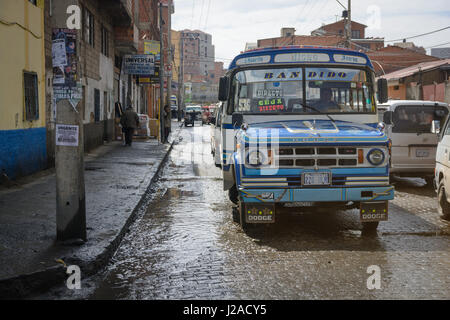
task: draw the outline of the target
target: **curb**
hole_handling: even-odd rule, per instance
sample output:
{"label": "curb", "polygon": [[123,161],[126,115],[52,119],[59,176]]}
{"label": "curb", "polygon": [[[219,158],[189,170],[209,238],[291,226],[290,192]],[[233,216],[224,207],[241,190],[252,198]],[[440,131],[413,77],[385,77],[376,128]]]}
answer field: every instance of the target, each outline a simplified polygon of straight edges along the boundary
{"label": "curb", "polygon": [[[23,299],[34,294],[40,294],[58,285],[63,285],[67,277],[66,271],[66,267],[62,265],[56,265],[40,271],[21,275],[6,279],[0,280],[0,299]],[[84,277],[91,276],[98,272],[101,268],[105,267],[119,246],[123,238],[131,225],[135,220],[140,209],[147,199],[146,198],[154,183],[157,180],[161,170],[165,164],[181,131],[181,127],[174,132],[173,139],[166,153],[158,166],[145,191],[121,229],[115,237],[110,243],[101,253],[89,261],[74,261],[69,259],[65,260],[68,265],[75,264],[79,266]]]}

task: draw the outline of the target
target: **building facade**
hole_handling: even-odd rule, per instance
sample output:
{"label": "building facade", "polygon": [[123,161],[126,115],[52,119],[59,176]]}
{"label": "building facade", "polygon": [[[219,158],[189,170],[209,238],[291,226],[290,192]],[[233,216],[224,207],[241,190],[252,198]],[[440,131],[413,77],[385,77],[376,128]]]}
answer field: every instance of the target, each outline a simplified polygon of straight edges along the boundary
{"label": "building facade", "polygon": [[0,5],[0,37],[2,45],[0,52],[0,104],[2,115],[0,119],[0,174],[11,179],[30,174],[55,165],[55,128],[57,109],[53,93],[53,80],[52,41],[54,29],[67,28],[67,20],[71,14],[67,12],[68,6],[76,6],[79,10],[79,28],[76,28],[77,78],[82,87],[82,99],[77,105],[83,124],[84,150],[88,151],[122,135],[118,125],[120,113],[115,104],[120,101],[123,109],[130,105],[135,111],[156,117],[158,105],[159,91],[156,82],[146,86],[138,82],[138,77],[124,73],[122,61],[125,55],[144,54],[144,41],[149,40],[159,41],[159,0],[1,0]]}
{"label": "building facade", "polygon": [[433,56],[442,59],[446,59],[450,58],[450,47],[447,47],[443,48],[431,48],[431,56]]}
{"label": "building facade", "polygon": [[[257,45],[259,48],[266,47],[272,47],[290,45],[312,45],[321,46],[346,47],[345,31],[345,20],[343,19],[334,23],[321,25],[321,27],[312,31],[310,35],[295,35],[295,28],[281,28],[280,37],[261,39],[257,41]],[[350,45],[351,44],[351,49],[367,51],[374,50],[384,47],[384,38],[366,38],[365,33],[366,25],[353,21],[351,22],[352,34]]]}
{"label": "building facade", "polygon": [[390,99],[409,100],[423,100],[436,101],[450,103],[450,59],[433,61],[421,63],[389,73],[380,77],[388,80],[388,95]]}
{"label": "building facade", "polygon": [[217,102],[218,88],[218,84],[219,78],[224,74],[223,64],[215,62],[215,48],[212,42],[212,35],[199,30],[186,30],[180,31],[180,40],[182,79],[184,83],[184,103],[208,104]]}
{"label": "building facade", "polygon": [[435,61],[440,59],[412,50],[395,46],[388,46],[379,49],[375,51],[368,52],[368,55],[372,62],[377,76],[390,73],[423,62]]}
{"label": "building facade", "polygon": [[44,22],[44,1],[14,0],[1,0],[0,5],[0,37],[1,41],[0,60],[0,109],[1,113],[0,122],[0,175],[13,179],[47,168],[46,118],[45,97],[46,78],[45,73]]}

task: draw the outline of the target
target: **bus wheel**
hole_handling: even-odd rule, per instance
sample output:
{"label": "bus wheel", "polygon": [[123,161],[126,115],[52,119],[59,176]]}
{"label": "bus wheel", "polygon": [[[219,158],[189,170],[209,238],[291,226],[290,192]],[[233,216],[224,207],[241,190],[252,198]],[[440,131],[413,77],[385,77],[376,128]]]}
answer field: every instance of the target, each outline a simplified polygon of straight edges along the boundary
{"label": "bus wheel", "polygon": [[362,234],[372,234],[376,233],[377,227],[378,229],[379,222],[377,221],[375,222],[363,222],[362,225]]}
{"label": "bus wheel", "polygon": [[433,187],[434,185],[434,176],[427,176],[423,179],[425,180],[427,186],[429,187]]}
{"label": "bus wheel", "polygon": [[238,223],[240,223],[240,211],[238,207],[237,206],[233,206],[232,211],[232,218],[233,222]]}
{"label": "bus wheel", "polygon": [[235,183],[230,190],[229,188],[228,194],[230,201],[234,203],[234,204],[238,204],[238,191]]}
{"label": "bus wheel", "polygon": [[389,176],[389,183],[392,184],[395,180],[394,176],[395,175],[391,174]]}
{"label": "bus wheel", "polygon": [[239,209],[240,225],[243,231],[246,232],[248,231],[250,223],[249,225],[245,220],[244,203],[245,202],[241,201],[239,203]]}

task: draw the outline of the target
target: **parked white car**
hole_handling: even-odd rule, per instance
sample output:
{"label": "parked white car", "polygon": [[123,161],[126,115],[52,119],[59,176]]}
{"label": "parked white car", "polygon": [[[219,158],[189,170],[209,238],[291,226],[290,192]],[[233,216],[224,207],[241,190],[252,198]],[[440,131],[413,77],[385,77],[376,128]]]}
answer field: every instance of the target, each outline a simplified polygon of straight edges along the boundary
{"label": "parked white car", "polygon": [[439,133],[439,141],[436,154],[435,183],[435,187],[438,197],[438,209],[439,211],[445,219],[450,220],[450,204],[449,200],[450,196],[449,191],[450,193],[450,121],[448,116],[446,121]]}
{"label": "parked white car", "polygon": [[434,172],[435,166],[436,150],[438,142],[438,136],[431,131],[432,121],[438,121],[442,125],[449,111],[449,105],[441,102],[412,100],[389,100],[387,103],[378,105],[379,117],[386,125],[386,132],[392,143],[390,169],[391,174],[399,176],[420,177],[425,179],[428,184],[433,185]]}

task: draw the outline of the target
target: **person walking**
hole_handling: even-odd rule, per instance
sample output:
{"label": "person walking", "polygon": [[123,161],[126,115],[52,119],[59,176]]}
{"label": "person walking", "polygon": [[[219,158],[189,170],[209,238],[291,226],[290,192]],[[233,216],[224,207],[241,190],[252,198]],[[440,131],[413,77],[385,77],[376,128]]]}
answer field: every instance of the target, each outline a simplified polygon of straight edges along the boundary
{"label": "person walking", "polygon": [[171,131],[171,112],[170,107],[166,104],[164,107],[164,129],[165,137],[164,142],[167,143],[168,141],[168,137]]}
{"label": "person walking", "polygon": [[125,135],[125,141],[127,146],[131,146],[132,144],[132,140],[134,132],[138,127],[139,125],[139,118],[136,112],[132,109],[131,105],[129,105],[123,114],[120,122]]}

